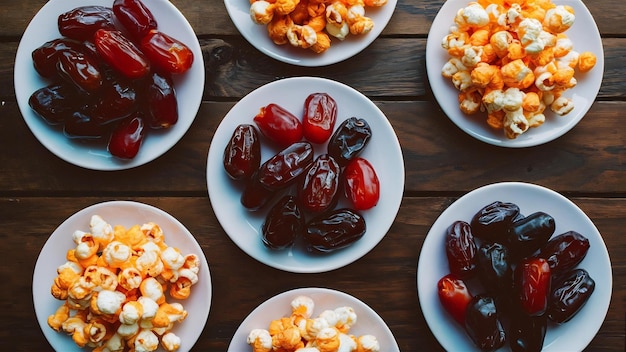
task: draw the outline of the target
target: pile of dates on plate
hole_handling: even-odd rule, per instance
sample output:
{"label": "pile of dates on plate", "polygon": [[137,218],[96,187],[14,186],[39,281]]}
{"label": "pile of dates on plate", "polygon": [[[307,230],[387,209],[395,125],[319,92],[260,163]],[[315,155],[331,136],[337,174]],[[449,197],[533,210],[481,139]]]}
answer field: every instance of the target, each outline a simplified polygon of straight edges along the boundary
{"label": "pile of dates on plate", "polygon": [[590,248],[589,239],[574,230],[553,236],[556,227],[555,220],[550,214],[539,211],[523,217],[517,205],[509,202],[495,201],[479,210],[468,223],[461,220],[455,221],[446,229],[445,248],[450,272],[438,281],[438,296],[443,307],[465,330],[477,347],[484,351],[493,351],[508,343],[512,351],[541,351],[549,324],[566,324],[585,304],[595,289],[595,283],[586,270],[578,266]]}
{"label": "pile of dates on plate", "polygon": [[[301,119],[275,102],[262,107],[251,123],[237,125],[224,151],[223,165],[230,178],[244,184],[241,199],[242,206],[251,211],[269,208],[261,227],[262,241],[269,249],[283,249],[291,247],[301,239],[307,251],[318,253],[326,253],[347,247],[362,238],[366,231],[366,223],[360,211],[370,209],[377,204],[380,194],[380,186],[377,174],[368,160],[360,156],[372,136],[372,130],[365,119],[354,117],[347,118],[334,130],[337,118],[337,102],[328,93],[309,94],[305,100]],[[279,152],[262,162],[261,158],[262,138],[267,142],[267,147],[278,148]],[[349,203],[346,207],[337,204]],[[315,148],[320,152],[316,157]],[[338,202],[344,196],[344,202]]]}
{"label": "pile of dates on plate", "polygon": [[193,53],[188,46],[158,29],[157,23],[149,9],[139,0],[114,0],[111,7],[91,5],[77,7],[58,16],[58,29],[61,36],[43,44],[32,52],[34,68],[49,84],[35,91],[29,98],[29,106],[49,124],[62,126],[63,133],[69,138],[84,140],[104,140],[108,138],[107,146],[111,155],[124,159],[133,159],[138,152],[148,129],[167,129],[178,122],[178,107],[172,75],[185,73],[193,64]]}

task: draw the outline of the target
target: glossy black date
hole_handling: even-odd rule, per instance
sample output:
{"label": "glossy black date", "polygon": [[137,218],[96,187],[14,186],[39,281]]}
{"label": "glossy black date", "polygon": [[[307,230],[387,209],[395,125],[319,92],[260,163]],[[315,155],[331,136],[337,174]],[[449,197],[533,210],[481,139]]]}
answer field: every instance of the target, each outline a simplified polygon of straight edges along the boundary
{"label": "glossy black date", "polygon": [[296,238],[302,235],[305,223],[303,215],[294,196],[286,195],[277,202],[270,210],[262,226],[262,241],[268,247],[274,249],[282,249],[293,245]]}
{"label": "glossy black date", "polygon": [[337,162],[342,166],[344,166],[351,160],[357,157],[362,151],[368,143],[372,135],[372,131],[366,120],[354,117],[350,117],[341,123],[330,138],[327,148],[328,154],[334,157]]}
{"label": "glossy black date", "polygon": [[546,313],[550,320],[560,324],[568,321],[585,305],[595,288],[595,282],[586,270],[580,268],[571,271],[555,282],[550,296]]}
{"label": "glossy black date", "polygon": [[223,158],[223,165],[228,175],[235,180],[250,179],[259,167],[261,159],[261,145],[258,133],[255,127],[250,124],[240,124],[235,129],[224,151]]}
{"label": "glossy black date", "polygon": [[349,246],[361,238],[366,233],[366,224],[364,218],[359,214],[347,208],[341,208],[328,213],[324,213],[314,218],[307,223],[304,237],[308,251],[331,252]]}
{"label": "glossy black date", "polygon": [[505,331],[499,317],[494,299],[485,295],[476,295],[470,302],[466,310],[465,319],[465,327],[466,331],[477,347],[484,351],[493,351],[504,345],[505,341]]}
{"label": "glossy black date", "polygon": [[493,242],[502,242],[506,234],[509,227],[513,222],[515,218],[519,216],[519,207],[515,204],[508,202],[494,201],[481,209],[474,215],[470,223],[475,237]]}

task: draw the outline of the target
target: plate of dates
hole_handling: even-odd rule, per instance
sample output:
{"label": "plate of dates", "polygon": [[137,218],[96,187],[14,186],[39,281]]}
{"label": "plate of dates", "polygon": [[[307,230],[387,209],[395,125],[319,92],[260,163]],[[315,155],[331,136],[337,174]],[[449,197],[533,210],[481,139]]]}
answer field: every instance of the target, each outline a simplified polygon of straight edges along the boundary
{"label": "plate of dates", "polygon": [[93,0],[75,1],[51,0],[46,3],[31,20],[21,40],[16,54],[14,83],[19,108],[26,123],[36,138],[51,152],[63,160],[84,168],[96,170],[119,170],[133,168],[152,161],[168,151],[180,140],[190,127],[198,111],[204,87],[204,69],[201,49],[194,31],[182,13],[167,0]]}
{"label": "plate of dates", "polygon": [[350,264],[370,251],[382,240],[392,224],[399,209],[404,187],[404,164],[399,142],[392,126],[385,115],[372,101],[356,90],[339,82],[317,77],[295,77],[274,81],[255,90],[240,100],[225,116],[215,132],[208,154],[207,167],[207,185],[209,197],[216,216],[228,236],[245,252],[262,263],[285,271],[305,273],[325,272]]}
{"label": "plate of dates", "polygon": [[612,286],[612,274],[609,256],[601,234],[586,214],[570,200],[557,192],[535,184],[516,182],[503,182],[484,186],[468,193],[453,203],[440,215],[431,228],[424,242],[419,259],[417,276],[418,294],[422,311],[431,330],[445,350],[514,350],[572,351],[585,349],[602,325],[610,303]]}

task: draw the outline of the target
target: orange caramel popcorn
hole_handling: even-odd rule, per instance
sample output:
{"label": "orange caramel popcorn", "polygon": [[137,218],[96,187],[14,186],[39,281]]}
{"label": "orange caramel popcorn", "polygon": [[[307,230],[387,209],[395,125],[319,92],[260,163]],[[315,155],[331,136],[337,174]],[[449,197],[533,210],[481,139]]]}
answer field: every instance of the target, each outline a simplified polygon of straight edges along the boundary
{"label": "orange caramel popcorn", "polygon": [[54,331],[67,333],[79,347],[90,347],[96,352],[113,351],[155,351],[160,345],[167,351],[175,351],[180,347],[181,339],[171,331],[175,324],[184,320],[188,313],[181,303],[168,302],[168,296],[175,299],[184,299],[190,296],[192,286],[198,282],[200,263],[198,255],[181,253],[179,249],[167,245],[162,229],[156,224],[151,222],[126,228],[122,226],[112,226],[98,215],[93,215],[90,220],[89,232],[75,231],[71,237],[76,245],[66,252],[66,262],[57,268],[57,274],[51,287],[51,295],[64,302],[46,322]]}
{"label": "orange caramel popcorn", "polygon": [[280,45],[290,44],[292,46],[304,49],[309,49],[318,54],[326,51],[331,46],[331,37],[343,40],[349,35],[359,35],[369,33],[374,26],[373,20],[365,15],[365,8],[370,7],[380,7],[386,4],[388,0],[250,0],[250,16],[253,22],[260,25],[265,25],[270,38],[275,44]]}
{"label": "orange caramel popcorn", "polygon": [[574,109],[574,101],[563,94],[576,85],[575,72],[589,72],[596,65],[596,55],[590,52],[579,53],[574,50],[572,42],[565,33],[574,24],[575,14],[571,6],[554,4],[551,0],[477,0],[458,10],[448,35],[443,38],[441,44],[450,56],[442,69],[442,75],[450,80],[459,91],[459,109],[466,114],[487,113],[486,122],[492,128],[503,131],[507,138],[514,139],[532,127],[539,127],[545,120],[544,112],[548,108],[561,117]]}

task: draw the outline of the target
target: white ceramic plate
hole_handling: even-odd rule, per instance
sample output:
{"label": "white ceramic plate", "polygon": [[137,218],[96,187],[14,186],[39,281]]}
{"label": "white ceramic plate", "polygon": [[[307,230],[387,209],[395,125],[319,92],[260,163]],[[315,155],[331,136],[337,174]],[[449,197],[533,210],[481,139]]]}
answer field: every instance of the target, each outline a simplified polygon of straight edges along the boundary
{"label": "white ceramic plate", "polygon": [[241,324],[235,333],[228,348],[228,352],[234,352],[251,351],[251,347],[247,343],[247,337],[251,330],[257,328],[268,329],[270,321],[291,315],[291,301],[295,298],[302,295],[311,297],[316,305],[312,316],[315,317],[325,310],[333,310],[338,307],[347,306],[354,308],[357,318],[357,322],[349,331],[350,335],[358,336],[366,334],[374,335],[380,343],[381,351],[390,352],[400,351],[393,335],[389,328],[381,317],[365,303],[347,293],[325,288],[300,288],[281,293],[264,302],[251,312]]}
{"label": "white ceramic plate", "polygon": [[[240,100],[227,114],[218,127],[211,143],[208,155],[207,168],[207,187],[212,206],[221,225],[233,241],[245,252],[254,258],[268,265],[282,270],[294,272],[324,272],[344,266],[360,258],[372,249],[384,237],[394,220],[401,203],[404,185],[404,167],[402,154],[399,143],[392,126],[380,109],[371,101],[359,92],[341,83],[326,79],[311,77],[298,77],[275,81],[257,89]],[[240,197],[243,185],[230,179],[224,170],[223,163],[224,150],[236,126],[242,123],[254,124],[253,119],[261,107],[271,103],[277,103],[298,116],[302,114],[305,98],[313,92],[326,92],[336,100],[338,108],[336,127],[347,118],[354,116],[366,119],[371,127],[373,136],[361,155],[368,160],[376,170],[381,186],[381,195],[377,206],[369,210],[360,212],[366,221],[367,232],[359,241],[344,249],[323,255],[308,253],[300,247],[279,251],[267,249],[261,241],[260,227],[264,220],[266,211],[262,209],[256,212],[249,211],[240,204]],[[280,151],[262,139],[262,162]],[[314,146],[317,155],[326,151],[326,144]]]}
{"label": "white ceramic plate", "polygon": [[133,168],[148,163],[165,153],[179,141],[190,127],[195,118],[202,98],[205,74],[202,55],[198,40],[191,26],[175,6],[166,0],[152,0],[144,2],[150,10],[157,21],[160,30],[178,39],[190,47],[194,55],[194,61],[189,71],[181,75],[175,75],[174,81],[178,102],[179,121],[168,130],[158,131],[148,131],[138,154],[131,160],[122,160],[111,156],[106,147],[106,142],[84,143],[66,138],[60,128],[48,124],[32,110],[28,104],[29,97],[36,90],[47,85],[47,82],[38,75],[33,66],[31,55],[33,50],[50,40],[61,37],[57,25],[57,19],[60,14],[79,6],[92,5],[112,6],[113,0],[88,0],[76,1],[50,0],[40,10],[31,21],[23,35],[17,51],[14,72],[14,82],[17,101],[24,120],[35,136],[46,148],[63,160],[84,168],[96,170],[117,170]]}
{"label": "white ceramic plate", "polygon": [[[439,301],[436,287],[438,280],[449,272],[445,251],[445,231],[453,221],[462,220],[469,222],[475,213],[486,205],[497,200],[514,203],[518,205],[522,214],[527,215],[537,211],[543,211],[554,217],[556,224],[555,236],[570,230],[574,230],[589,238],[590,248],[586,256],[578,266],[587,270],[596,283],[595,290],[586,304],[573,319],[561,325],[549,324],[544,344],[544,351],[579,351],[584,349],[593,338],[603,323],[610,303],[612,286],[612,274],[610,261],[607,250],[601,235],[587,215],[570,200],[558,193],[538,185],[514,182],[505,182],[484,186],[468,193],[449,206],[439,217],[432,226],[424,242],[418,264],[417,282],[420,304],[425,318],[431,330],[444,349],[452,351],[479,351],[460,325],[455,322],[444,310]],[[508,343],[501,350],[509,350]]]}
{"label": "white ceramic plate", "polygon": [[[188,312],[187,318],[183,321],[176,324],[172,331],[180,337],[182,341],[180,351],[186,351],[191,349],[201,334],[208,319],[212,296],[212,288],[210,272],[206,258],[201,248],[191,233],[176,219],[162,210],[146,204],[127,201],[111,201],[93,205],[83,209],[66,219],[49,237],[42,249],[36,263],[33,278],[33,297],[36,316],[39,324],[47,340],[56,351],[82,351],[73,341],[70,336],[63,333],[58,333],[48,326],[47,318],[55,312],[62,302],[56,299],[51,295],[50,290],[53,280],[57,275],[56,268],[66,262],[65,257],[66,252],[75,246],[72,237],[73,232],[77,230],[89,231],[89,222],[92,215],[100,215],[106,221],[112,225],[122,225],[128,228],[136,224],[141,224],[152,221],[158,224],[162,229],[165,235],[165,241],[168,245],[176,247],[184,254],[195,253],[200,259],[199,282],[192,287],[192,292],[189,298],[185,300],[175,300],[168,297],[168,302],[180,302]],[[164,351],[161,347],[158,351]]]}
{"label": "white ceramic plate", "polygon": [[476,115],[468,116],[461,112],[458,105],[458,91],[453,85],[451,81],[441,75],[441,69],[450,57],[441,46],[442,39],[448,34],[450,26],[454,24],[454,17],[457,11],[468,4],[470,0],[448,0],[443,5],[434,20],[428,36],[426,50],[426,64],[428,77],[434,96],[446,115],[460,128],[474,138],[490,144],[504,147],[517,148],[534,146],[549,142],[561,136],[570,130],[581,120],[591,107],[599,91],[603,77],[604,67],[604,56],[601,38],[595,22],[587,7],[579,0],[554,0],[555,4],[571,6],[575,11],[576,17],[574,25],[565,33],[573,42],[575,50],[579,52],[588,51],[593,52],[597,58],[597,65],[587,74],[576,73],[578,84],[573,88],[565,92],[564,96],[572,98],[575,105],[575,109],[565,116],[557,115],[547,109],[545,123],[538,127],[530,129],[515,139],[508,139],[501,130],[494,130],[486,124],[486,114],[480,112]]}
{"label": "white ceramic plate", "polygon": [[255,24],[250,17],[250,0],[224,0],[226,8],[231,19],[243,37],[261,52],[277,60],[294,65],[312,67],[330,65],[350,58],[368,47],[382,32],[391,18],[396,6],[397,0],[388,0],[387,4],[379,8],[366,7],[365,15],[374,21],[374,28],[368,33],[364,35],[349,35],[343,42],[331,36],[331,46],[327,51],[321,54],[317,54],[312,51],[293,47],[289,44],[283,45],[277,45],[268,37],[266,26]]}

